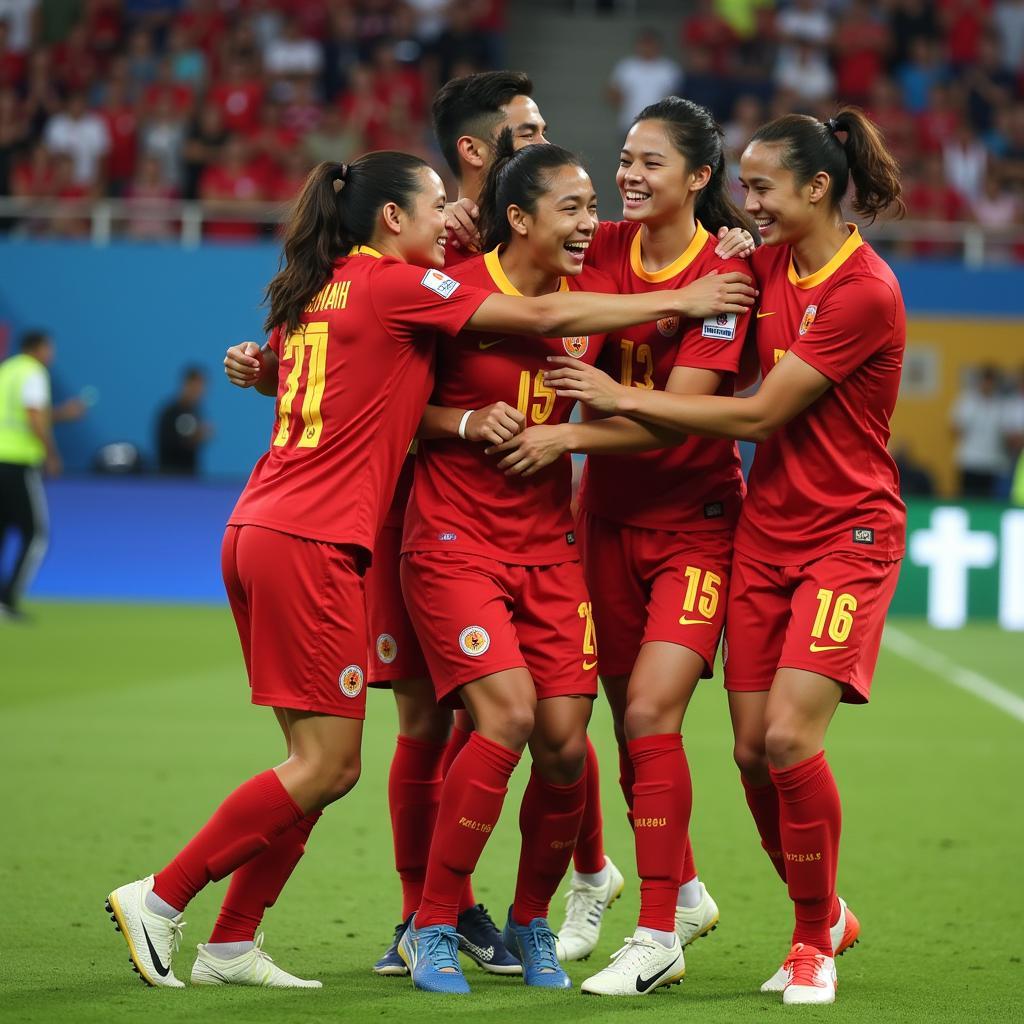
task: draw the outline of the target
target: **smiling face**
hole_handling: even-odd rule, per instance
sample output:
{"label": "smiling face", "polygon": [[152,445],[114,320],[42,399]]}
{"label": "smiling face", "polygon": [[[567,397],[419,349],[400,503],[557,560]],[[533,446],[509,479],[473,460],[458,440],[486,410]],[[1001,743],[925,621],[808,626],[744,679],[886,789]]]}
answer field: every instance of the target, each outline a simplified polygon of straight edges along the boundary
{"label": "smiling face", "polygon": [[807,235],[820,216],[828,211],[831,205],[828,196],[830,180],[827,174],[820,173],[800,187],[793,172],[781,165],[781,145],[773,143],[753,142],[743,152],[740,163],[740,180],[746,194],[745,210],[754,218],[764,243],[773,246],[795,242]]}
{"label": "smiling face", "polygon": [[644,120],[636,123],[629,131],[621,152],[616,182],[623,200],[623,218],[652,224],[676,218],[687,201],[695,201],[697,194],[706,182],[711,168],[698,168],[695,173],[688,167],[685,159],[672,143],[661,121]]}
{"label": "smiling face", "polygon": [[415,195],[411,210],[401,212],[401,231],[398,236],[397,243],[403,257],[408,263],[421,266],[441,268],[444,264],[446,235],[444,207],[446,202],[445,188],[439,176],[430,167],[419,170],[420,187]]}
{"label": "smiling face", "polygon": [[539,269],[556,276],[573,276],[581,273],[586,252],[598,226],[596,194],[589,176],[582,167],[570,164],[551,170],[547,191],[537,199],[534,211],[530,213],[515,206],[509,207],[509,217],[513,232],[511,244],[529,246],[531,263]]}

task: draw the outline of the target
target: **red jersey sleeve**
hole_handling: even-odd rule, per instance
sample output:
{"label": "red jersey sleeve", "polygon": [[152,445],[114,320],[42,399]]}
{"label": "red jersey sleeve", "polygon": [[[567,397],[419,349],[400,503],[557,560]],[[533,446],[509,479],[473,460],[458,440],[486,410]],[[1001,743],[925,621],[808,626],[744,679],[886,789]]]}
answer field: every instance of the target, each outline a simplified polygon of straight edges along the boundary
{"label": "red jersey sleeve", "polygon": [[[675,365],[731,373],[738,372],[743,349],[752,316],[750,312],[742,314],[720,314],[700,320],[689,321],[690,325],[684,332],[677,351]],[[716,268],[720,274],[738,272],[754,277],[749,261],[738,259],[722,260]]]}
{"label": "red jersey sleeve", "polygon": [[450,335],[458,334],[490,293],[485,290],[457,281],[438,269],[418,267],[395,261],[379,262],[374,271],[372,298],[375,313],[383,326],[398,340],[413,341],[427,328]]}
{"label": "red jersey sleeve", "polygon": [[894,336],[900,302],[887,282],[876,277],[858,276],[841,282],[829,292],[820,310],[810,306],[805,313],[800,335],[789,350],[836,384],[840,383],[879,350],[891,342]]}

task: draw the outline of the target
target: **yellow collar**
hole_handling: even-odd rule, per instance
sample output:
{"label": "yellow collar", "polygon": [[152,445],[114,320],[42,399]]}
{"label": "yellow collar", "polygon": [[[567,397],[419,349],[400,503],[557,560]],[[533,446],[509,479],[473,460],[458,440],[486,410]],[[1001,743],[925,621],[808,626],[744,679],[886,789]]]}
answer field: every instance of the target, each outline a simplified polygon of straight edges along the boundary
{"label": "yellow collar", "polygon": [[819,270],[805,277],[799,277],[794,267],[792,253],[790,259],[788,269],[788,278],[791,284],[802,289],[809,289],[821,284],[837,271],[854,252],[863,244],[863,240],[856,225],[852,223],[847,223],[850,233],[848,238],[830,260]]}
{"label": "yellow collar", "polygon": [[[505,273],[500,263],[499,252],[500,246],[486,253],[484,257],[485,266],[493,281],[504,295],[522,296],[521,292],[514,286]],[[559,286],[558,291],[563,292],[569,290],[568,280],[564,276],[559,278]]]}
{"label": "yellow collar", "polygon": [[358,245],[352,247],[347,254],[348,256],[365,255],[377,259],[383,258],[383,254],[370,246],[366,245]]}
{"label": "yellow collar", "polygon": [[641,240],[642,229],[636,232],[630,248],[630,262],[633,272],[642,280],[653,283],[660,283],[671,279],[684,271],[694,260],[703,248],[709,237],[708,233],[698,221],[694,235],[687,249],[669,265],[656,272],[648,272],[642,265]]}

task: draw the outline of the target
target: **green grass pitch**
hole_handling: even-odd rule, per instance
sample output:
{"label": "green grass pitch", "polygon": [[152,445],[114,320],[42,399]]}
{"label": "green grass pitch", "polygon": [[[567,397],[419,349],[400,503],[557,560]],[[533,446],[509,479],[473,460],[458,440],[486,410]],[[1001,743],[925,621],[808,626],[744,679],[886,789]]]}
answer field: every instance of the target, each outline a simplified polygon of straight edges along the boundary
{"label": "green grass pitch", "polygon": [[[126,947],[101,908],[109,888],[161,867],[232,786],[280,759],[281,741],[270,712],[250,706],[233,628],[226,608],[37,604],[33,627],[0,627],[0,691],[4,837],[0,846],[0,1019],[13,1021],[282,1022],[403,1020],[416,1021],[762,1021],[786,1018],[839,1021],[1024,1021],[1024,891],[1020,863],[1023,838],[1024,724],[889,650],[882,653],[871,707],[840,709],[828,749],[844,798],[844,838],[839,887],[863,922],[863,942],[839,962],[839,1002],[835,1007],[788,1009],[756,990],[786,952],[791,914],[786,896],[758,846],[731,757],[726,704],[718,681],[702,685],[687,719],[686,744],[695,780],[694,842],[700,873],[723,908],[720,928],[688,950],[685,983],[629,1003],[526,990],[518,980],[492,978],[467,965],[473,995],[463,999],[414,994],[408,979],[376,979],[368,969],[387,944],[399,911],[386,808],[386,774],[396,727],[390,694],[372,693],[364,744],[364,776],[354,793],[328,811],[280,904],[267,914],[267,948],[287,969],[325,981],[319,992],[210,989],[147,990],[129,969]],[[602,759],[607,850],[627,874],[626,896],[610,910],[595,957],[568,969],[577,985],[612,953],[635,924],[637,889],[607,709],[599,702],[591,730]],[[979,624],[957,634],[937,634],[918,623],[898,623],[901,631],[1023,696],[1022,639]],[[500,922],[510,899],[518,850],[516,810],[525,772],[522,767],[476,877],[477,892]],[[188,978],[196,942],[207,939],[224,883],[201,894],[190,908],[177,974]],[[551,913],[556,928],[563,912],[560,894]]]}

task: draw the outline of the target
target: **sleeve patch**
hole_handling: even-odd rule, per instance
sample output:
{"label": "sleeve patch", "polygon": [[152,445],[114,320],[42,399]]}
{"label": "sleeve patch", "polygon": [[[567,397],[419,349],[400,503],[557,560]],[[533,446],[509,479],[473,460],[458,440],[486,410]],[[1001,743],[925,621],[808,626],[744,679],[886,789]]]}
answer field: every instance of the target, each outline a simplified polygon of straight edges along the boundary
{"label": "sleeve patch", "polygon": [[429,269],[421,280],[421,285],[447,300],[459,287],[460,283],[437,269]]}
{"label": "sleeve patch", "polygon": [[727,341],[731,341],[735,339],[736,334],[737,314],[720,313],[720,314],[703,319],[702,336]]}

